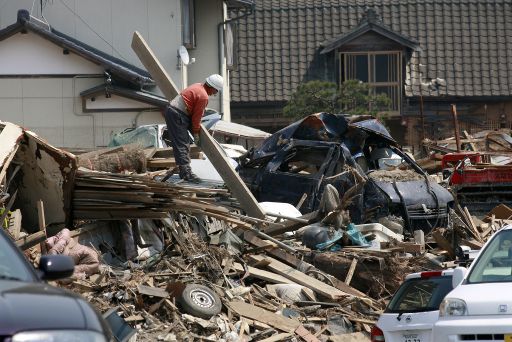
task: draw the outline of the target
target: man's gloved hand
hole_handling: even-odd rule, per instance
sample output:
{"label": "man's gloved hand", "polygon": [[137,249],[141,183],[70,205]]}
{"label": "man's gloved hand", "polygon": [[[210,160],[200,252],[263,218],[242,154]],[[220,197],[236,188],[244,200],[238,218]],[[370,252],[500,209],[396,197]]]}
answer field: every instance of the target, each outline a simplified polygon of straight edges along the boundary
{"label": "man's gloved hand", "polygon": [[200,137],[199,133],[195,133],[193,136],[194,138],[194,142],[196,146],[200,146],[201,142],[200,141]]}

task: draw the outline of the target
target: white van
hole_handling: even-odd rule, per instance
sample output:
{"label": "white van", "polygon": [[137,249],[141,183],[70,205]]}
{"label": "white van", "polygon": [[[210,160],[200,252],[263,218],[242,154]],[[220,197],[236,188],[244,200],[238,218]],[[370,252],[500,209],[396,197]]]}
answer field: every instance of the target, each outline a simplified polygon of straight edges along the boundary
{"label": "white van", "polygon": [[484,246],[480,253],[468,269],[462,267],[454,269],[453,278],[454,285],[458,285],[445,298],[440,306],[439,319],[433,327],[433,341],[447,341],[451,342],[464,341],[499,341],[512,342],[512,225],[508,225],[494,234]]}
{"label": "white van", "polygon": [[439,313],[439,306],[445,295],[452,290],[452,279],[453,269],[447,270],[420,272],[407,275],[404,282],[399,288],[391,300],[371,332],[371,342],[427,342],[431,341],[431,334],[433,325],[437,321]]}

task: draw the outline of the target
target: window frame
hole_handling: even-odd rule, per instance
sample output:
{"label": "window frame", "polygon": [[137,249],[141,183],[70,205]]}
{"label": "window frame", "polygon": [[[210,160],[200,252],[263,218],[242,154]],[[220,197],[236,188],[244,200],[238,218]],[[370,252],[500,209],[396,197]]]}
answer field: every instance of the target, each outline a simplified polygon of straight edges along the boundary
{"label": "window frame", "polygon": [[[397,93],[396,96],[396,108],[391,108],[388,112],[400,113],[402,105],[402,95],[401,91],[402,87],[402,56],[403,52],[399,50],[391,50],[387,51],[379,50],[374,51],[343,51],[339,52],[339,59],[341,75],[340,80],[340,84],[351,79],[347,77],[348,73],[348,60],[349,56],[366,55],[367,57],[368,83],[367,83],[371,91],[375,90],[378,87],[395,87]],[[375,56],[378,55],[389,55],[396,56],[395,73],[397,82],[375,82],[376,77]],[[394,101],[392,97],[391,97],[392,104]]]}

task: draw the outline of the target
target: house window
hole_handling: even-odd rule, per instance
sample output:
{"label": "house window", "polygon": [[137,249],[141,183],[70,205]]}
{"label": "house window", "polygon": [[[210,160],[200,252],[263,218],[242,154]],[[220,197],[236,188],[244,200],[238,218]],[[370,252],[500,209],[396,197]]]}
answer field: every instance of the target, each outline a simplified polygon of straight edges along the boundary
{"label": "house window", "polygon": [[181,0],[182,24],[182,42],[185,47],[189,49],[195,48],[195,35],[194,6],[195,0]]}
{"label": "house window", "polygon": [[342,68],[344,77],[342,77],[342,81],[356,79],[369,84],[370,90],[373,94],[386,94],[391,100],[389,111],[399,111],[401,98],[400,86],[401,80],[401,63],[400,52],[360,52],[356,53],[344,53],[340,61],[343,62],[344,68]]}

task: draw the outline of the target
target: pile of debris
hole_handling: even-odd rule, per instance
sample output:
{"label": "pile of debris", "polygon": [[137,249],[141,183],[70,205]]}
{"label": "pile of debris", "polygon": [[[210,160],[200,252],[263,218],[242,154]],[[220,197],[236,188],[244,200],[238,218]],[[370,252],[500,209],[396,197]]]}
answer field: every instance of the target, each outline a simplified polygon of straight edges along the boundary
{"label": "pile of debris", "polygon": [[[333,194],[327,191],[321,209],[303,216],[287,214],[278,204],[268,204],[272,213],[261,219],[246,215],[239,200],[223,186],[177,183],[172,178],[162,183],[166,170],[139,173],[135,170],[115,173],[87,169],[78,165],[101,165],[94,162],[113,153],[91,152],[88,158],[77,158],[68,152],[54,148],[32,133],[11,124],[3,124],[0,138],[3,142],[2,160],[3,226],[35,266],[43,253],[69,254],[76,263],[75,275],[57,284],[83,294],[105,315],[120,340],[137,339],[141,341],[205,340],[218,341],[266,341],[300,339],[308,341],[327,340],[334,341],[364,339],[406,272],[435,267],[414,244],[398,241],[402,238],[380,225],[353,225],[340,205],[327,200]],[[120,164],[117,157],[102,165]],[[39,209],[34,217],[33,204]],[[129,157],[122,160],[143,160]]]}
{"label": "pile of debris", "polygon": [[[71,153],[54,148],[32,133],[7,123],[0,133],[5,148],[1,151],[3,206],[1,223],[35,266],[43,253],[66,254],[72,257],[76,266],[73,276],[57,283],[81,294],[103,313],[119,340],[159,341],[266,341],[289,340],[322,341],[365,341],[374,323],[407,273],[450,267],[464,261],[466,248],[479,249],[492,233],[511,222],[512,209],[504,205],[497,207],[484,218],[473,216],[467,208],[456,204],[445,227],[436,226],[430,231],[416,230],[412,236],[404,236],[403,226],[392,222],[353,224],[346,203],[356,191],[348,189],[342,197],[335,186],[328,184],[324,190],[317,209],[304,215],[289,203],[257,203],[253,216],[247,215],[247,202],[252,198],[241,188],[236,189],[237,195],[219,183],[190,184],[167,176],[167,168],[147,171],[147,154],[134,147],[125,147],[89,152],[76,157]],[[384,181],[394,173],[375,171],[372,179]],[[31,209],[34,205],[39,209],[36,217]]]}
{"label": "pile of debris", "polygon": [[467,206],[472,213],[478,216],[483,216],[493,208],[501,203],[512,205],[512,139],[509,128],[496,131],[482,131],[471,135],[464,130],[464,140],[457,136],[439,141],[424,140],[423,145],[429,157],[417,162],[431,174],[436,174],[440,182],[444,183],[447,188],[451,189],[461,206]]}

